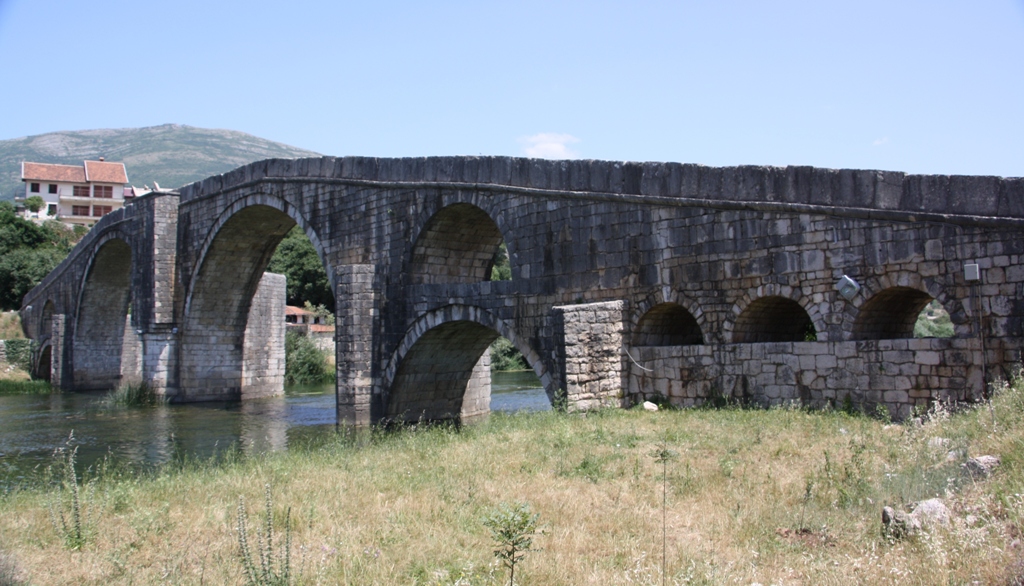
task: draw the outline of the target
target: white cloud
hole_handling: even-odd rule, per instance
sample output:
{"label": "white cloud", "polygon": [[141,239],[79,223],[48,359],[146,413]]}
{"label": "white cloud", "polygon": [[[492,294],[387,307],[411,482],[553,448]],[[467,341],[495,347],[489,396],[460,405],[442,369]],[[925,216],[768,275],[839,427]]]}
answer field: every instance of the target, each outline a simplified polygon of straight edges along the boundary
{"label": "white cloud", "polygon": [[579,158],[579,154],[567,146],[570,144],[577,143],[581,140],[569,134],[549,133],[539,133],[531,136],[520,138],[519,142],[523,145],[523,151],[528,157],[550,159],[572,159]]}
{"label": "white cloud", "polygon": [[881,146],[886,144],[890,141],[888,137],[883,137],[872,142],[873,146]]}

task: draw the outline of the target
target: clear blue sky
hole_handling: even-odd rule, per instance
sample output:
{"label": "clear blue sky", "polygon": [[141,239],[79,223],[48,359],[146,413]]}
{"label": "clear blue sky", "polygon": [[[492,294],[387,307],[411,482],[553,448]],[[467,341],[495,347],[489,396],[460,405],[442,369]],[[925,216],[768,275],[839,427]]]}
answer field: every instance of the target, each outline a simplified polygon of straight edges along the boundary
{"label": "clear blue sky", "polygon": [[1024,0],[929,1],[569,2],[555,0],[507,2],[298,1],[108,1],[0,0],[0,61],[6,82],[0,95],[0,140],[61,130],[178,124],[233,129],[331,155],[407,156],[481,154],[689,162],[711,165],[759,164],[892,169],[915,173],[1024,175]]}

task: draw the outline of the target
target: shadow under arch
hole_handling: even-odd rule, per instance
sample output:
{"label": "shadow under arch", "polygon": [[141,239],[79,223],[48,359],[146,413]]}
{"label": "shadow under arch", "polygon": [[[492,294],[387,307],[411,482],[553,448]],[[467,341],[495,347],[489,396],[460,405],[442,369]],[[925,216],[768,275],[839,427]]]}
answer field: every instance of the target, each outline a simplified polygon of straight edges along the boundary
{"label": "shadow under arch", "polygon": [[[226,208],[207,237],[189,283],[180,337],[180,371],[179,392],[189,400],[237,400],[248,394],[244,388],[243,369],[245,334],[253,298],[273,254],[280,242],[292,227],[298,224],[305,230],[321,259],[325,257],[320,240],[294,207],[274,197],[264,195],[242,198]],[[270,386],[284,386],[275,379],[268,382],[265,388],[253,389],[254,394],[268,394]],[[333,286],[333,274],[326,262],[325,269]],[[280,316],[283,328],[284,314]],[[279,378],[283,382],[283,370]]]}
{"label": "shadow under arch", "polygon": [[857,340],[872,340],[910,338],[914,337],[914,328],[921,311],[934,299],[930,294],[912,287],[904,286],[896,286],[884,289],[871,296],[859,307],[852,329],[852,339]]}
{"label": "shadow under arch", "polygon": [[545,369],[539,355],[505,323],[480,307],[461,305],[449,305],[422,315],[408,331],[393,354],[385,371],[378,419],[405,421],[462,419],[488,413],[490,403],[490,360],[483,360],[491,343],[500,336],[509,340],[522,354],[527,363],[541,382],[550,402],[554,402],[555,392],[551,375]]}
{"label": "shadow under arch", "polygon": [[632,346],[667,346],[696,345],[705,343],[703,333],[697,320],[690,311],[678,303],[674,302],[663,302],[655,305],[646,311],[637,322],[631,340]]}
{"label": "shadow under arch", "polygon": [[407,274],[411,284],[473,283],[490,280],[492,265],[504,237],[498,225],[485,210],[471,203],[453,203],[438,210],[427,220],[416,237],[410,254]]}
{"label": "shadow under arch", "polygon": [[52,364],[52,345],[46,342],[41,348],[38,354],[38,357],[33,367],[33,378],[45,380],[51,382]]}
{"label": "shadow under arch", "polygon": [[817,330],[809,314],[799,302],[781,295],[769,295],[752,300],[735,319],[732,330],[732,343],[797,342],[816,338]]}
{"label": "shadow under arch", "polygon": [[129,244],[121,238],[113,236],[98,245],[85,273],[77,305],[78,310],[74,329],[71,361],[72,365],[72,387],[76,390],[94,390],[114,388],[121,382],[121,363],[131,290],[132,253]]}

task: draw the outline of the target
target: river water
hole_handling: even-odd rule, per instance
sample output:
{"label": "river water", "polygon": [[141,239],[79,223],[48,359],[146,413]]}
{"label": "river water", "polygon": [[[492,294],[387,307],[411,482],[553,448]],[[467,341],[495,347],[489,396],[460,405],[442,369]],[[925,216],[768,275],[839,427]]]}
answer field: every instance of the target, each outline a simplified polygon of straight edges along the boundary
{"label": "river water", "polygon": [[[16,482],[37,467],[50,464],[55,449],[64,446],[73,432],[80,467],[88,467],[109,454],[113,459],[141,465],[157,465],[183,458],[207,458],[227,450],[255,453],[285,449],[291,443],[336,431],[334,383],[322,386],[289,388],[284,396],[230,403],[205,403],[132,408],[106,406],[104,402],[105,392],[0,396],[0,486]],[[492,411],[510,412],[550,410],[550,403],[533,372],[495,372],[492,378]]]}

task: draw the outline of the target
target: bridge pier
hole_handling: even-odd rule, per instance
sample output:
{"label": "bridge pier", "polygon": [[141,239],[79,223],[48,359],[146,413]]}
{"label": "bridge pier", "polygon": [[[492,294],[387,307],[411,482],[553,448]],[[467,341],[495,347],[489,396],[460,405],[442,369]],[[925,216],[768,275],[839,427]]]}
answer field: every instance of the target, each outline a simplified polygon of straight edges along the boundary
{"label": "bridge pier", "polygon": [[335,271],[337,286],[335,318],[336,386],[338,424],[365,426],[374,422],[373,414],[374,380],[372,373],[374,332],[374,325],[377,318],[377,293],[374,286],[375,266],[367,264],[340,265]]}

